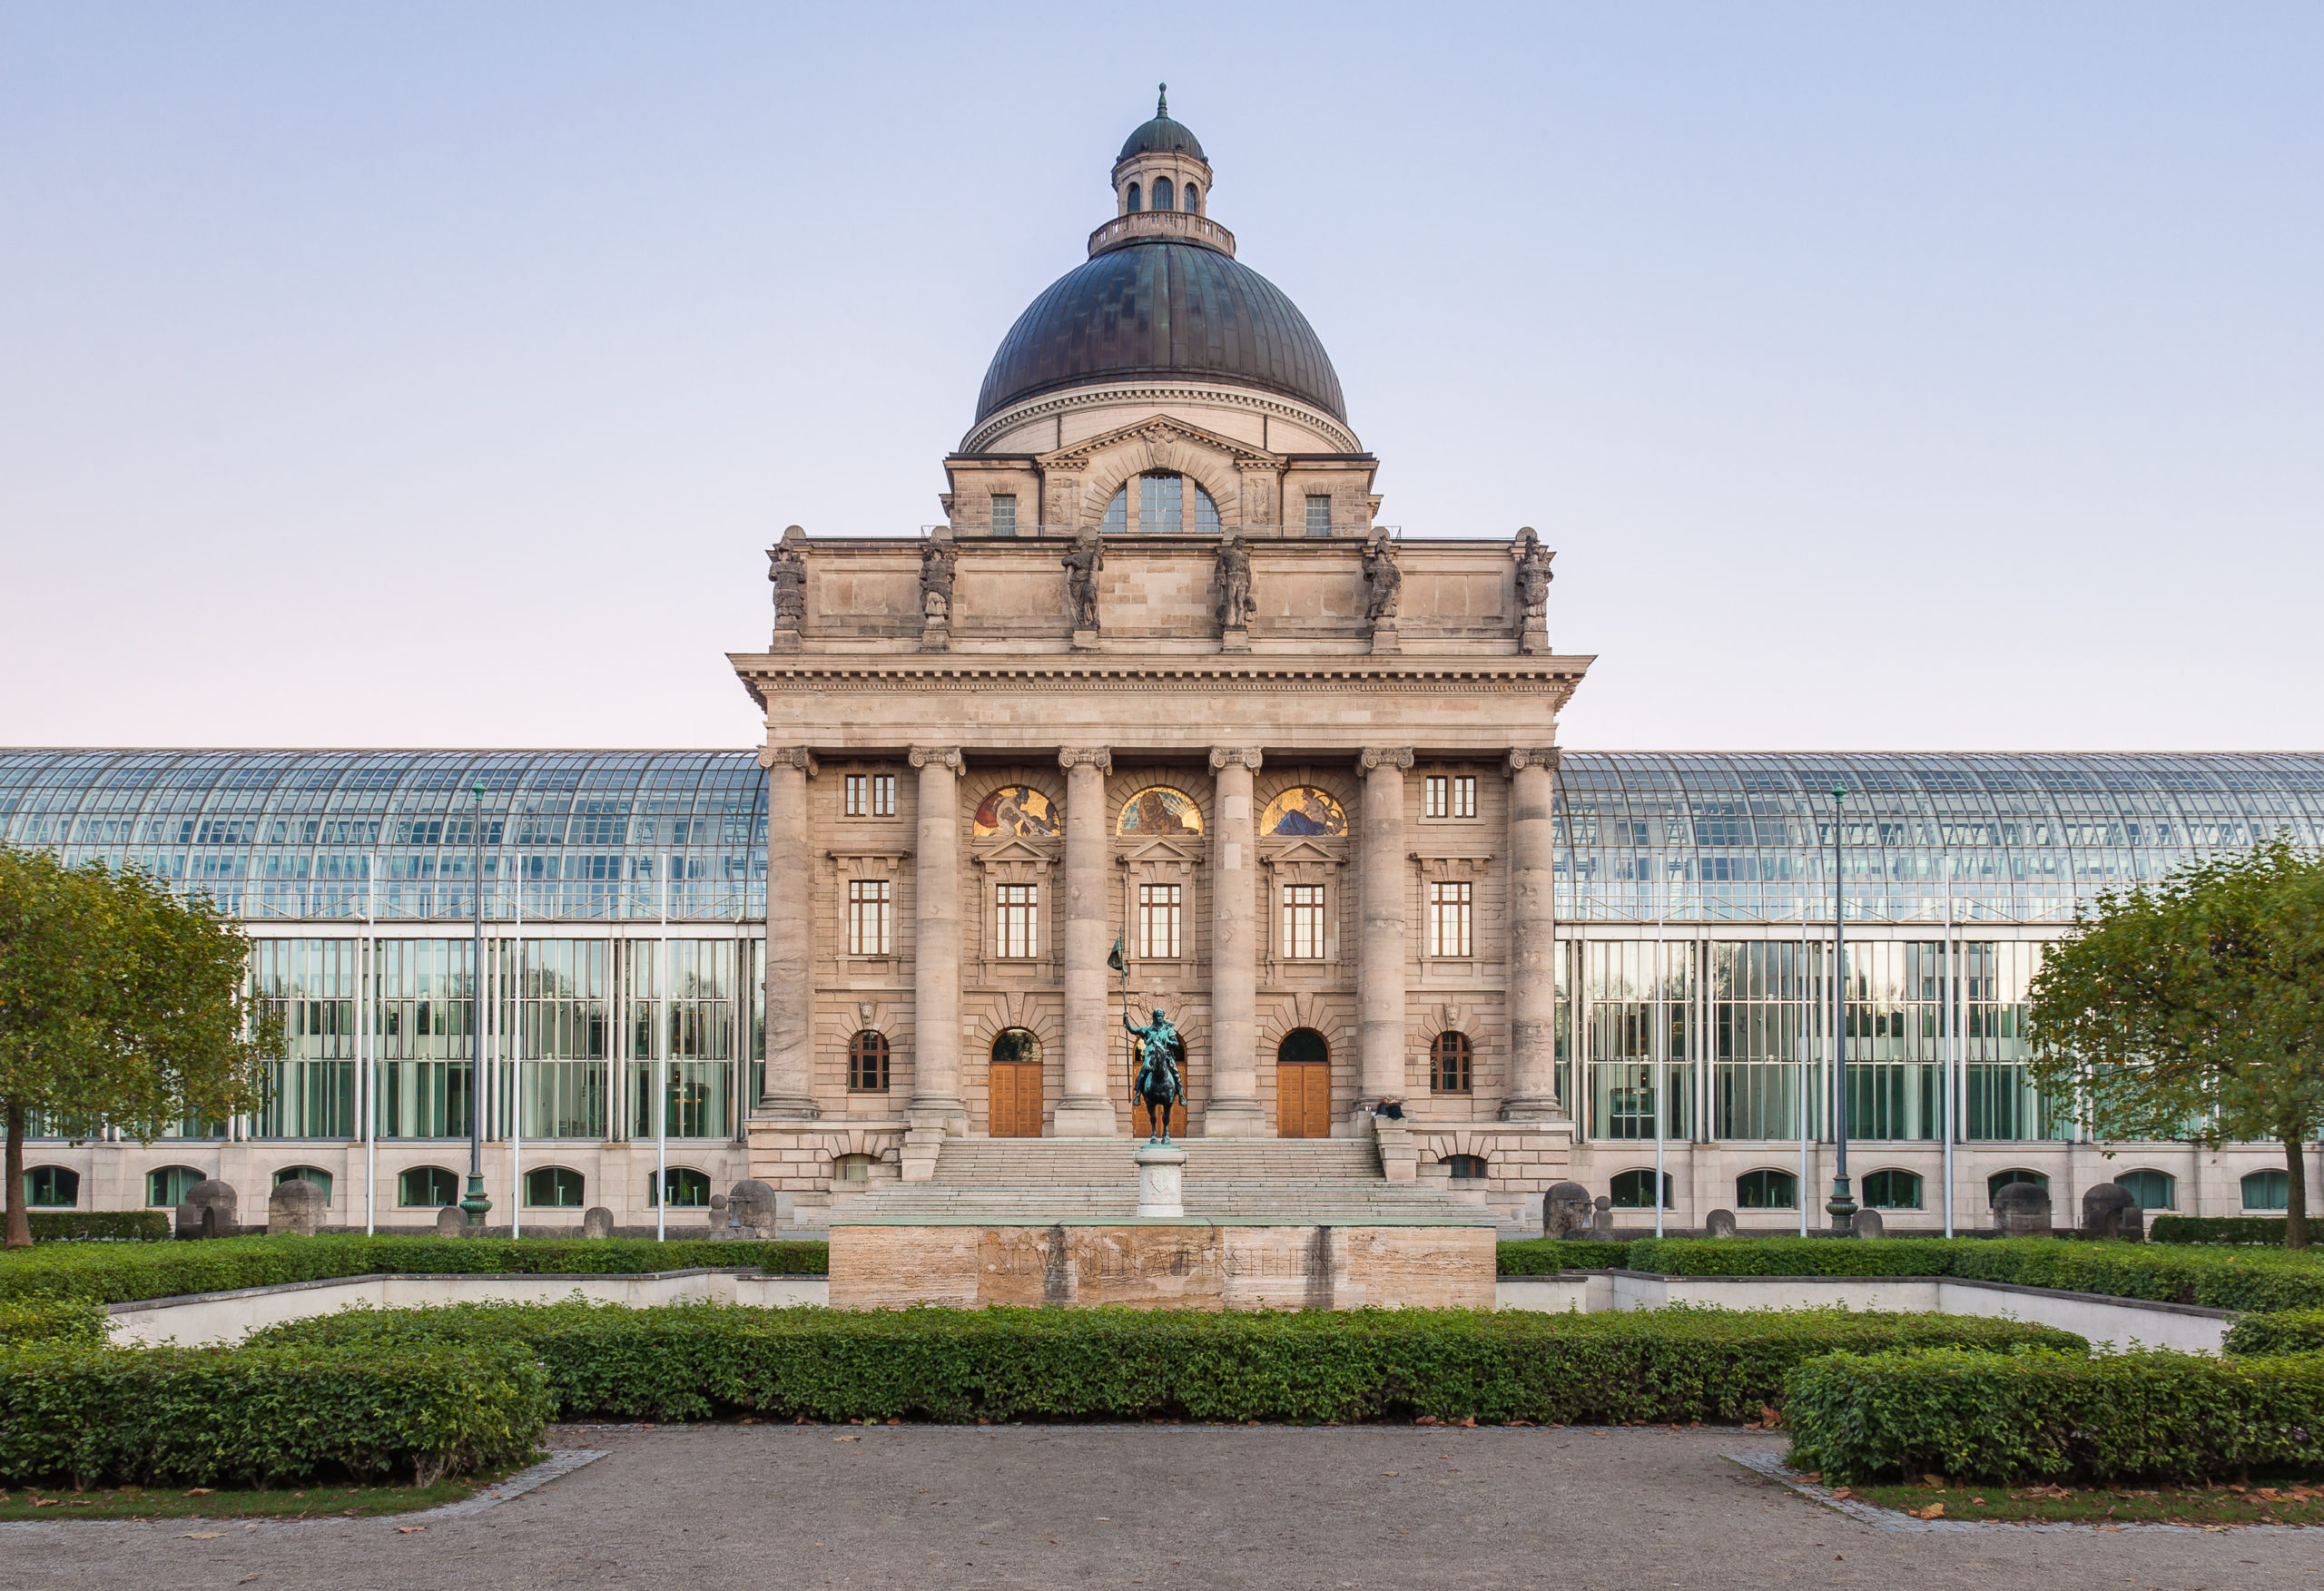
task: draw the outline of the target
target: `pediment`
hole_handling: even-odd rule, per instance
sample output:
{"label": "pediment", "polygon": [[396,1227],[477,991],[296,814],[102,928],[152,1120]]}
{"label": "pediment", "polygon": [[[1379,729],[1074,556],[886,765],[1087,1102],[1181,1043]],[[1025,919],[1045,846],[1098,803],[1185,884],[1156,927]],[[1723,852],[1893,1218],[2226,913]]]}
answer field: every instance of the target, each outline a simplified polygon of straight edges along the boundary
{"label": "pediment", "polygon": [[1020,837],[1010,837],[990,847],[978,850],[975,854],[980,863],[1028,862],[1049,863],[1055,859],[1056,853],[1053,848],[1040,845]]}
{"label": "pediment", "polygon": [[1342,850],[1328,848],[1312,839],[1302,837],[1292,840],[1277,849],[1269,849],[1265,852],[1265,859],[1275,863],[1316,862],[1337,863],[1344,859]]}
{"label": "pediment", "polygon": [[[1045,471],[1081,471],[1099,457],[1141,443],[1156,450],[1166,450],[1188,443],[1223,454],[1237,464],[1280,469],[1287,463],[1284,457],[1249,445],[1165,414],[1152,417],[1080,441],[1063,448],[1036,457],[1036,464]],[[1167,462],[1157,455],[1155,463]]]}
{"label": "pediment", "polygon": [[1167,838],[1154,838],[1123,852],[1122,860],[1128,863],[1199,863],[1206,859],[1206,852],[1199,843]]}

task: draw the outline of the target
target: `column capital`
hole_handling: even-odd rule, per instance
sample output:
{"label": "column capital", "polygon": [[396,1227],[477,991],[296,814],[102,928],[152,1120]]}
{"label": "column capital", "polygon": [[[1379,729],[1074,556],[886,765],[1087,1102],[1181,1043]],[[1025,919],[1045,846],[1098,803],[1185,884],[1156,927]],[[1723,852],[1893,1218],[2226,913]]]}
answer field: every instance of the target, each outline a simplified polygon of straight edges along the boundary
{"label": "column capital", "polygon": [[1263,766],[1263,749],[1258,747],[1213,747],[1208,753],[1209,767],[1215,772],[1230,766],[1239,766],[1256,774]]}
{"label": "column capital", "polygon": [[1110,775],[1112,769],[1110,749],[1103,747],[1088,748],[1060,748],[1058,755],[1060,768],[1068,771],[1078,766],[1092,766],[1103,774]]}
{"label": "column capital", "polygon": [[1530,768],[1541,768],[1553,772],[1558,770],[1561,758],[1561,749],[1553,746],[1545,748],[1528,748],[1513,749],[1508,752],[1506,770],[1511,774]]}
{"label": "column capital", "polygon": [[909,762],[915,770],[933,765],[941,766],[958,775],[963,765],[962,754],[958,747],[915,746],[909,748]]}
{"label": "column capital", "polygon": [[819,764],[812,751],[805,747],[783,747],[767,746],[761,749],[757,754],[757,761],[763,769],[783,766],[799,769],[812,779],[819,771]]}
{"label": "column capital", "polygon": [[1414,758],[1413,748],[1405,747],[1369,747],[1362,750],[1359,756],[1360,766],[1366,771],[1373,771],[1384,767],[1392,767],[1401,770],[1408,770],[1413,765]]}

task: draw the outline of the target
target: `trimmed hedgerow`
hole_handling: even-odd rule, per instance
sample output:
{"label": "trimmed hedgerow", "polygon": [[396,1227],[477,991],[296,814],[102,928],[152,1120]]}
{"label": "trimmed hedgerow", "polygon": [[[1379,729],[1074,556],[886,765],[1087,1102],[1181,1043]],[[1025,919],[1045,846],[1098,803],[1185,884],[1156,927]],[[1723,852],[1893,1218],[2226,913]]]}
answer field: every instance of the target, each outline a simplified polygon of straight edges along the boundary
{"label": "trimmed hedgerow", "polygon": [[73,1341],[101,1344],[106,1338],[104,1316],[99,1307],[84,1301],[34,1298],[0,1301],[0,1345],[36,1341]]}
{"label": "trimmed hedgerow", "polygon": [[1630,1242],[1600,1240],[1532,1239],[1503,1242],[1498,1244],[1497,1271],[1502,1276],[1552,1275],[1565,1270],[1629,1269]]}
{"label": "trimmed hedgerow", "polygon": [[2283,1246],[2289,1219],[2280,1216],[2198,1217],[2161,1213],[2151,1218],[2148,1226],[2149,1240],[2157,1243]]}
{"label": "trimmed hedgerow", "polygon": [[119,1349],[46,1342],[0,1347],[0,1484],[278,1486],[318,1478],[410,1476],[419,1483],[526,1458],[537,1449],[549,1410],[546,1376],[519,1343],[472,1342],[413,1349]]}
{"label": "trimmed hedgerow", "polygon": [[1365,1420],[1416,1418],[1555,1423],[1755,1419],[1779,1397],[1786,1372],[1820,1353],[1941,1343],[2084,1350],[2083,1339],[2053,1329],[1984,1318],[1807,1311],[1657,1311],[1591,1315],[1512,1311],[1196,1312],[1108,1309],[855,1311],[686,1305],[635,1310],[574,1302],[556,1305],[461,1305],[418,1311],[354,1311],[271,1327],[251,1341],[361,1353],[478,1341],[525,1344],[546,1368],[560,1417],[684,1419],[732,1411],[816,1419]]}
{"label": "trimmed hedgerow", "polygon": [[1794,1439],[1789,1464],[1851,1485],[1892,1475],[1930,1472],[1992,1484],[2073,1478],[2106,1482],[2156,1478],[2195,1481],[2264,1467],[2324,1466],[2324,1357],[2221,1360],[2164,1351],[2082,1357],[2031,1349],[2002,1353],[1964,1348],[1903,1349],[1868,1355],[1841,1352],[1800,1364],[1787,1377],[1782,1416]]}
{"label": "trimmed hedgerow", "polygon": [[312,1237],[251,1237],[152,1245],[92,1244],[20,1250],[0,1258],[0,1298],[48,1296],[121,1302],[379,1272],[625,1273],[701,1268],[757,1269],[781,1274],[823,1274],[828,1269],[828,1246],[821,1242],[533,1239],[507,1240],[391,1236],[328,1235]]}
{"label": "trimmed hedgerow", "polygon": [[34,1211],[29,1213],[31,1233],[35,1242],[74,1241],[163,1241],[172,1236],[172,1217],[168,1212],[153,1210],[128,1211]]}
{"label": "trimmed hedgerow", "polygon": [[2324,1309],[2250,1313],[2234,1321],[2226,1334],[2223,1346],[2228,1355],[2240,1357],[2269,1357],[2306,1353],[2324,1353]]}
{"label": "trimmed hedgerow", "polygon": [[1664,1274],[1693,1275],[1836,1276],[1932,1276],[1952,1274],[1952,1252],[1964,1243],[1920,1239],[1846,1239],[1776,1237],[1744,1239],[1641,1239],[1630,1244],[1631,1269]]}

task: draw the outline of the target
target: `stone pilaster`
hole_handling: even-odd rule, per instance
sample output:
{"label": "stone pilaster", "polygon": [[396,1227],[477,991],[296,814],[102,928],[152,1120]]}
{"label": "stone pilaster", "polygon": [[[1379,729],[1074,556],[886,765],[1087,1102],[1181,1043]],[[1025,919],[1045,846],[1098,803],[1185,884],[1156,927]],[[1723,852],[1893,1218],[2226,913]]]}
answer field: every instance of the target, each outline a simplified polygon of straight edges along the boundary
{"label": "stone pilaster", "polygon": [[1403,1094],[1405,1086],[1407,886],[1404,841],[1405,772],[1413,763],[1411,747],[1365,748],[1359,759],[1364,775],[1360,849],[1361,930],[1359,974],[1361,1101],[1374,1102],[1384,1094]]}
{"label": "stone pilaster", "polygon": [[1265,1113],[1256,1095],[1256,860],[1254,776],[1263,761],[1260,748],[1213,748],[1208,758],[1215,775],[1212,886],[1211,1021],[1213,1042],[1210,1097],[1203,1108],[1206,1136],[1265,1136],[1268,1131]]}
{"label": "stone pilaster", "polygon": [[1067,748],[1058,753],[1067,778],[1064,871],[1064,1091],[1052,1120],[1055,1136],[1115,1136],[1119,1130],[1107,1075],[1109,1033],[1106,958],[1108,954],[1106,777],[1111,771],[1110,753],[1103,748]]}
{"label": "stone pilaster", "polygon": [[768,771],[767,883],[769,907],[765,920],[764,1077],[761,1108],[780,1119],[812,1119],[819,1114],[812,1097],[813,1028],[811,920],[805,892],[810,877],[807,782],[816,770],[813,756],[803,748],[767,746],[758,759]]}
{"label": "stone pilaster", "polygon": [[965,1133],[967,1114],[960,1094],[960,844],[957,782],[963,761],[958,748],[912,746],[908,759],[918,773],[914,992],[914,1090],[908,1109],[914,1129]]}
{"label": "stone pilaster", "polygon": [[1512,750],[1508,760],[1511,780],[1510,996],[1512,1058],[1511,1090],[1500,1111],[1503,1119],[1512,1121],[1564,1120],[1555,1095],[1556,1033],[1556,950],[1553,877],[1553,773],[1560,753],[1552,748]]}

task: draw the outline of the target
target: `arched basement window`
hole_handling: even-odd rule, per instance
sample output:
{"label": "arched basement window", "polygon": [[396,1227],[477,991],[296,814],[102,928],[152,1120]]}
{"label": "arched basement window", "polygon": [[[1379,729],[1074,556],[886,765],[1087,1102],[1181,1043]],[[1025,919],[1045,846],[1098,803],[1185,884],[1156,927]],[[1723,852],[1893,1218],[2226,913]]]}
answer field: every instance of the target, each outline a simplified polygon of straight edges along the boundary
{"label": "arched basement window", "polygon": [[1473,1154],[1457,1154],[1444,1157],[1450,1178],[1456,1181],[1482,1181],[1489,1178],[1489,1165],[1485,1157]]}
{"label": "arched basement window", "polygon": [[[665,1182],[671,1208],[708,1208],[711,1196],[710,1181],[704,1174],[690,1168],[670,1167],[665,1170]],[[654,1188],[654,1179],[650,1172],[647,1177],[650,1205]]]}
{"label": "arched basement window", "polygon": [[1989,1205],[2004,1187],[2018,1183],[2027,1183],[2046,1189],[2050,1182],[2045,1174],[2024,1168],[2014,1168],[1993,1174],[1987,1180]]}
{"label": "arched basement window", "polygon": [[2122,1173],[2113,1181],[2132,1194],[2142,1211],[2175,1209],[2175,1180],[2171,1174],[2153,1169],[2137,1169]]}
{"label": "arched basement window", "polygon": [[444,1208],[457,1203],[460,1196],[458,1179],[450,1170],[433,1166],[406,1168],[399,1176],[399,1204],[406,1208]]}
{"label": "arched basement window", "polygon": [[332,1174],[320,1168],[309,1165],[295,1165],[280,1170],[273,1174],[273,1185],[278,1186],[288,1181],[300,1180],[308,1182],[317,1186],[323,1193],[327,1206],[330,1203],[333,1185]]}
{"label": "arched basement window", "polygon": [[[1655,1173],[1649,1168],[1618,1173],[1611,1180],[1610,1187],[1610,1203],[1615,1208],[1638,1209],[1652,1208]],[[1666,1173],[1662,1179],[1662,1204],[1665,1209],[1675,1208],[1674,1180]]]}
{"label": "arched basement window", "polygon": [[76,1204],[80,1179],[77,1172],[63,1166],[43,1165],[26,1169],[23,1177],[25,1202],[31,1208],[74,1208]]}
{"label": "arched basement window", "polygon": [[183,1202],[187,1192],[196,1183],[203,1179],[203,1174],[196,1168],[181,1165],[171,1165],[153,1169],[147,1174],[147,1203],[150,1207],[172,1207]]}
{"label": "arched basement window", "polygon": [[526,1203],[532,1207],[555,1208],[576,1208],[584,1205],[586,1183],[582,1173],[563,1167],[545,1166],[528,1171],[526,1175]]}
{"label": "arched basement window", "polygon": [[2268,1169],[2247,1174],[2240,1182],[2242,1208],[2249,1211],[2280,1211],[2288,1208],[2289,1175],[2285,1169]]}
{"label": "arched basement window", "polygon": [[1797,1179],[1794,1174],[1777,1169],[1760,1169],[1743,1174],[1737,1179],[1737,1209],[1776,1209],[1789,1210],[1797,1208]]}
{"label": "arched basement window", "polygon": [[1864,1204],[1867,1208],[1878,1210],[1917,1210],[1922,1208],[1923,1179],[1916,1174],[1902,1169],[1883,1169],[1870,1173],[1863,1180]]}
{"label": "arched basement window", "polygon": [[1152,189],[1153,209],[1157,211],[1168,211],[1174,208],[1173,186],[1168,177],[1157,177],[1154,182]]}

